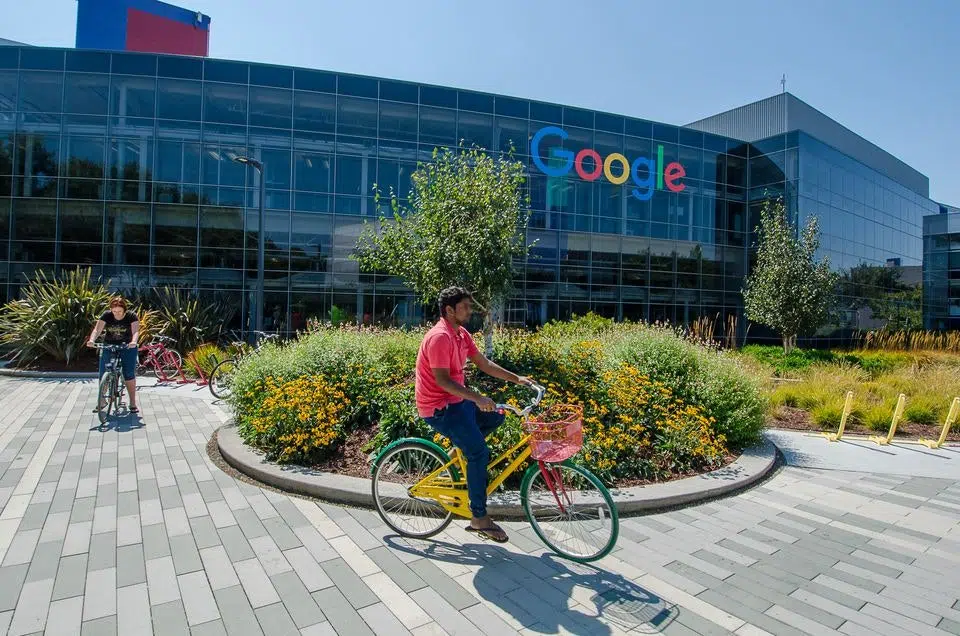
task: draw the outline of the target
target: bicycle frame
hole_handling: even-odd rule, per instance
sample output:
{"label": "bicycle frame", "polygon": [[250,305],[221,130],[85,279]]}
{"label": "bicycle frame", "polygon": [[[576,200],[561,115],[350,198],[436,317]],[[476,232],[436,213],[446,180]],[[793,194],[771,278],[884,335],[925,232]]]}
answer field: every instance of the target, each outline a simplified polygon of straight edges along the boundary
{"label": "bicycle frame", "polygon": [[[433,499],[453,514],[468,518],[472,516],[469,505],[466,481],[466,461],[458,449],[454,448],[449,462],[421,480],[410,488],[410,495]],[[487,465],[487,470],[491,471],[515,455],[512,461],[504,468],[488,483],[487,492],[488,497],[530,457],[529,435],[524,435],[519,442],[496,458]],[[460,476],[456,480],[441,476],[446,471]]]}

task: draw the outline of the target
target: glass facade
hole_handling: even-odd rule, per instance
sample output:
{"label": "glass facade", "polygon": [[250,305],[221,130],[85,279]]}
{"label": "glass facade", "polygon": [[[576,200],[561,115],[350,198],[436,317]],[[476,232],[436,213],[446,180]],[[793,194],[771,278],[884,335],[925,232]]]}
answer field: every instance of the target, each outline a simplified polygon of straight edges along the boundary
{"label": "glass facade", "polygon": [[944,330],[949,329],[960,329],[960,212],[945,212],[925,217],[924,222],[923,296],[925,324],[926,329]]}
{"label": "glass facade", "polygon": [[[377,219],[372,186],[406,195],[416,163],[429,160],[435,147],[474,143],[496,152],[510,149],[528,165],[532,213],[528,241],[537,243],[530,258],[517,264],[516,293],[504,318],[510,323],[532,325],[592,310],[608,317],[684,322],[742,312],[741,288],[752,261],[751,249],[763,200],[783,195],[795,218],[819,214],[825,231],[824,248],[838,266],[896,258],[906,266],[921,261],[920,217],[927,202],[803,134],[793,133],[750,144],[681,127],[552,104],[446,88],[312,70],[187,57],[4,46],[0,51],[0,238],[2,291],[9,299],[32,273],[89,265],[120,289],[174,284],[230,299],[245,316],[256,283],[258,172],[228,159],[234,153],[253,156],[265,164],[266,327],[283,331],[300,329],[310,317],[328,318],[334,306],[358,322],[418,322],[423,310],[397,278],[362,274],[349,257],[364,223]],[[577,153],[592,148],[596,156],[657,157],[662,167],[677,162],[683,165],[682,191],[657,186],[647,200],[631,194],[635,183],[545,174],[530,155],[532,136],[546,126],[562,127],[568,136],[559,146]],[[588,157],[582,167],[601,171]]]}

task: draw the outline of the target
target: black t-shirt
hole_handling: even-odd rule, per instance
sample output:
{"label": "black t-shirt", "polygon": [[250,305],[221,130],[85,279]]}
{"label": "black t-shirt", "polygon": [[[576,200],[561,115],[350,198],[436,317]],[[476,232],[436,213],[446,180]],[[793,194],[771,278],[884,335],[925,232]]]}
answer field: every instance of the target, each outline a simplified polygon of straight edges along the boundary
{"label": "black t-shirt", "polygon": [[116,319],[111,311],[108,311],[99,318],[106,324],[104,331],[104,342],[107,344],[129,344],[132,338],[132,324],[138,321],[138,317],[136,313],[128,310],[120,320]]}

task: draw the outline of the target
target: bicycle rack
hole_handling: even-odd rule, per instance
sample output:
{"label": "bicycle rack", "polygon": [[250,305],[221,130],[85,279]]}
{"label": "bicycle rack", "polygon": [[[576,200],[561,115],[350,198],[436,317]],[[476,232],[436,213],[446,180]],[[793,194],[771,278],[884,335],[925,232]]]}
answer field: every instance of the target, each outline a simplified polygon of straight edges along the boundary
{"label": "bicycle rack", "polygon": [[[199,378],[195,383],[199,386],[205,386],[209,384],[209,377],[204,372],[200,365],[197,361],[194,353],[191,353],[187,359],[193,367]],[[212,355],[209,357],[213,358],[214,366],[216,365],[216,357]]]}

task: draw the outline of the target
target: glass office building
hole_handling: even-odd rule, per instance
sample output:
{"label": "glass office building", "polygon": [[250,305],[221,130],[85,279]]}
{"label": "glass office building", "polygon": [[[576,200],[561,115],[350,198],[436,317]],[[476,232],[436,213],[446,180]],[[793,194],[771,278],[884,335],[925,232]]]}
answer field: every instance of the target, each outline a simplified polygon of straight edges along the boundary
{"label": "glass office building", "polygon": [[960,209],[942,205],[941,214],[924,217],[924,239],[923,292],[925,327],[932,330],[960,329]]}
{"label": "glass office building", "polygon": [[750,266],[761,206],[766,199],[783,196],[795,220],[820,215],[824,233],[823,248],[838,268],[859,264],[919,266],[922,258],[921,218],[930,203],[925,194],[863,164],[802,130],[776,130],[762,138],[716,134],[695,125],[680,126],[504,96],[316,70],[177,56],[0,46],[0,255],[0,293],[12,299],[31,274],[90,266],[120,290],[172,285],[223,298],[237,308],[236,328],[248,314],[257,278],[259,173],[230,159],[245,154],[265,164],[266,328],[295,331],[310,317],[329,318],[332,312],[360,322],[414,323],[423,319],[423,309],[398,279],[362,273],[350,256],[364,224],[378,218],[372,187],[407,193],[418,162],[429,160],[435,147],[476,144],[496,152],[515,146],[517,157],[528,165],[532,214],[527,240],[536,242],[529,259],[516,264],[516,292],[504,316],[509,323],[533,325],[590,311],[617,318],[689,322],[700,316],[742,315],[741,289]]}

